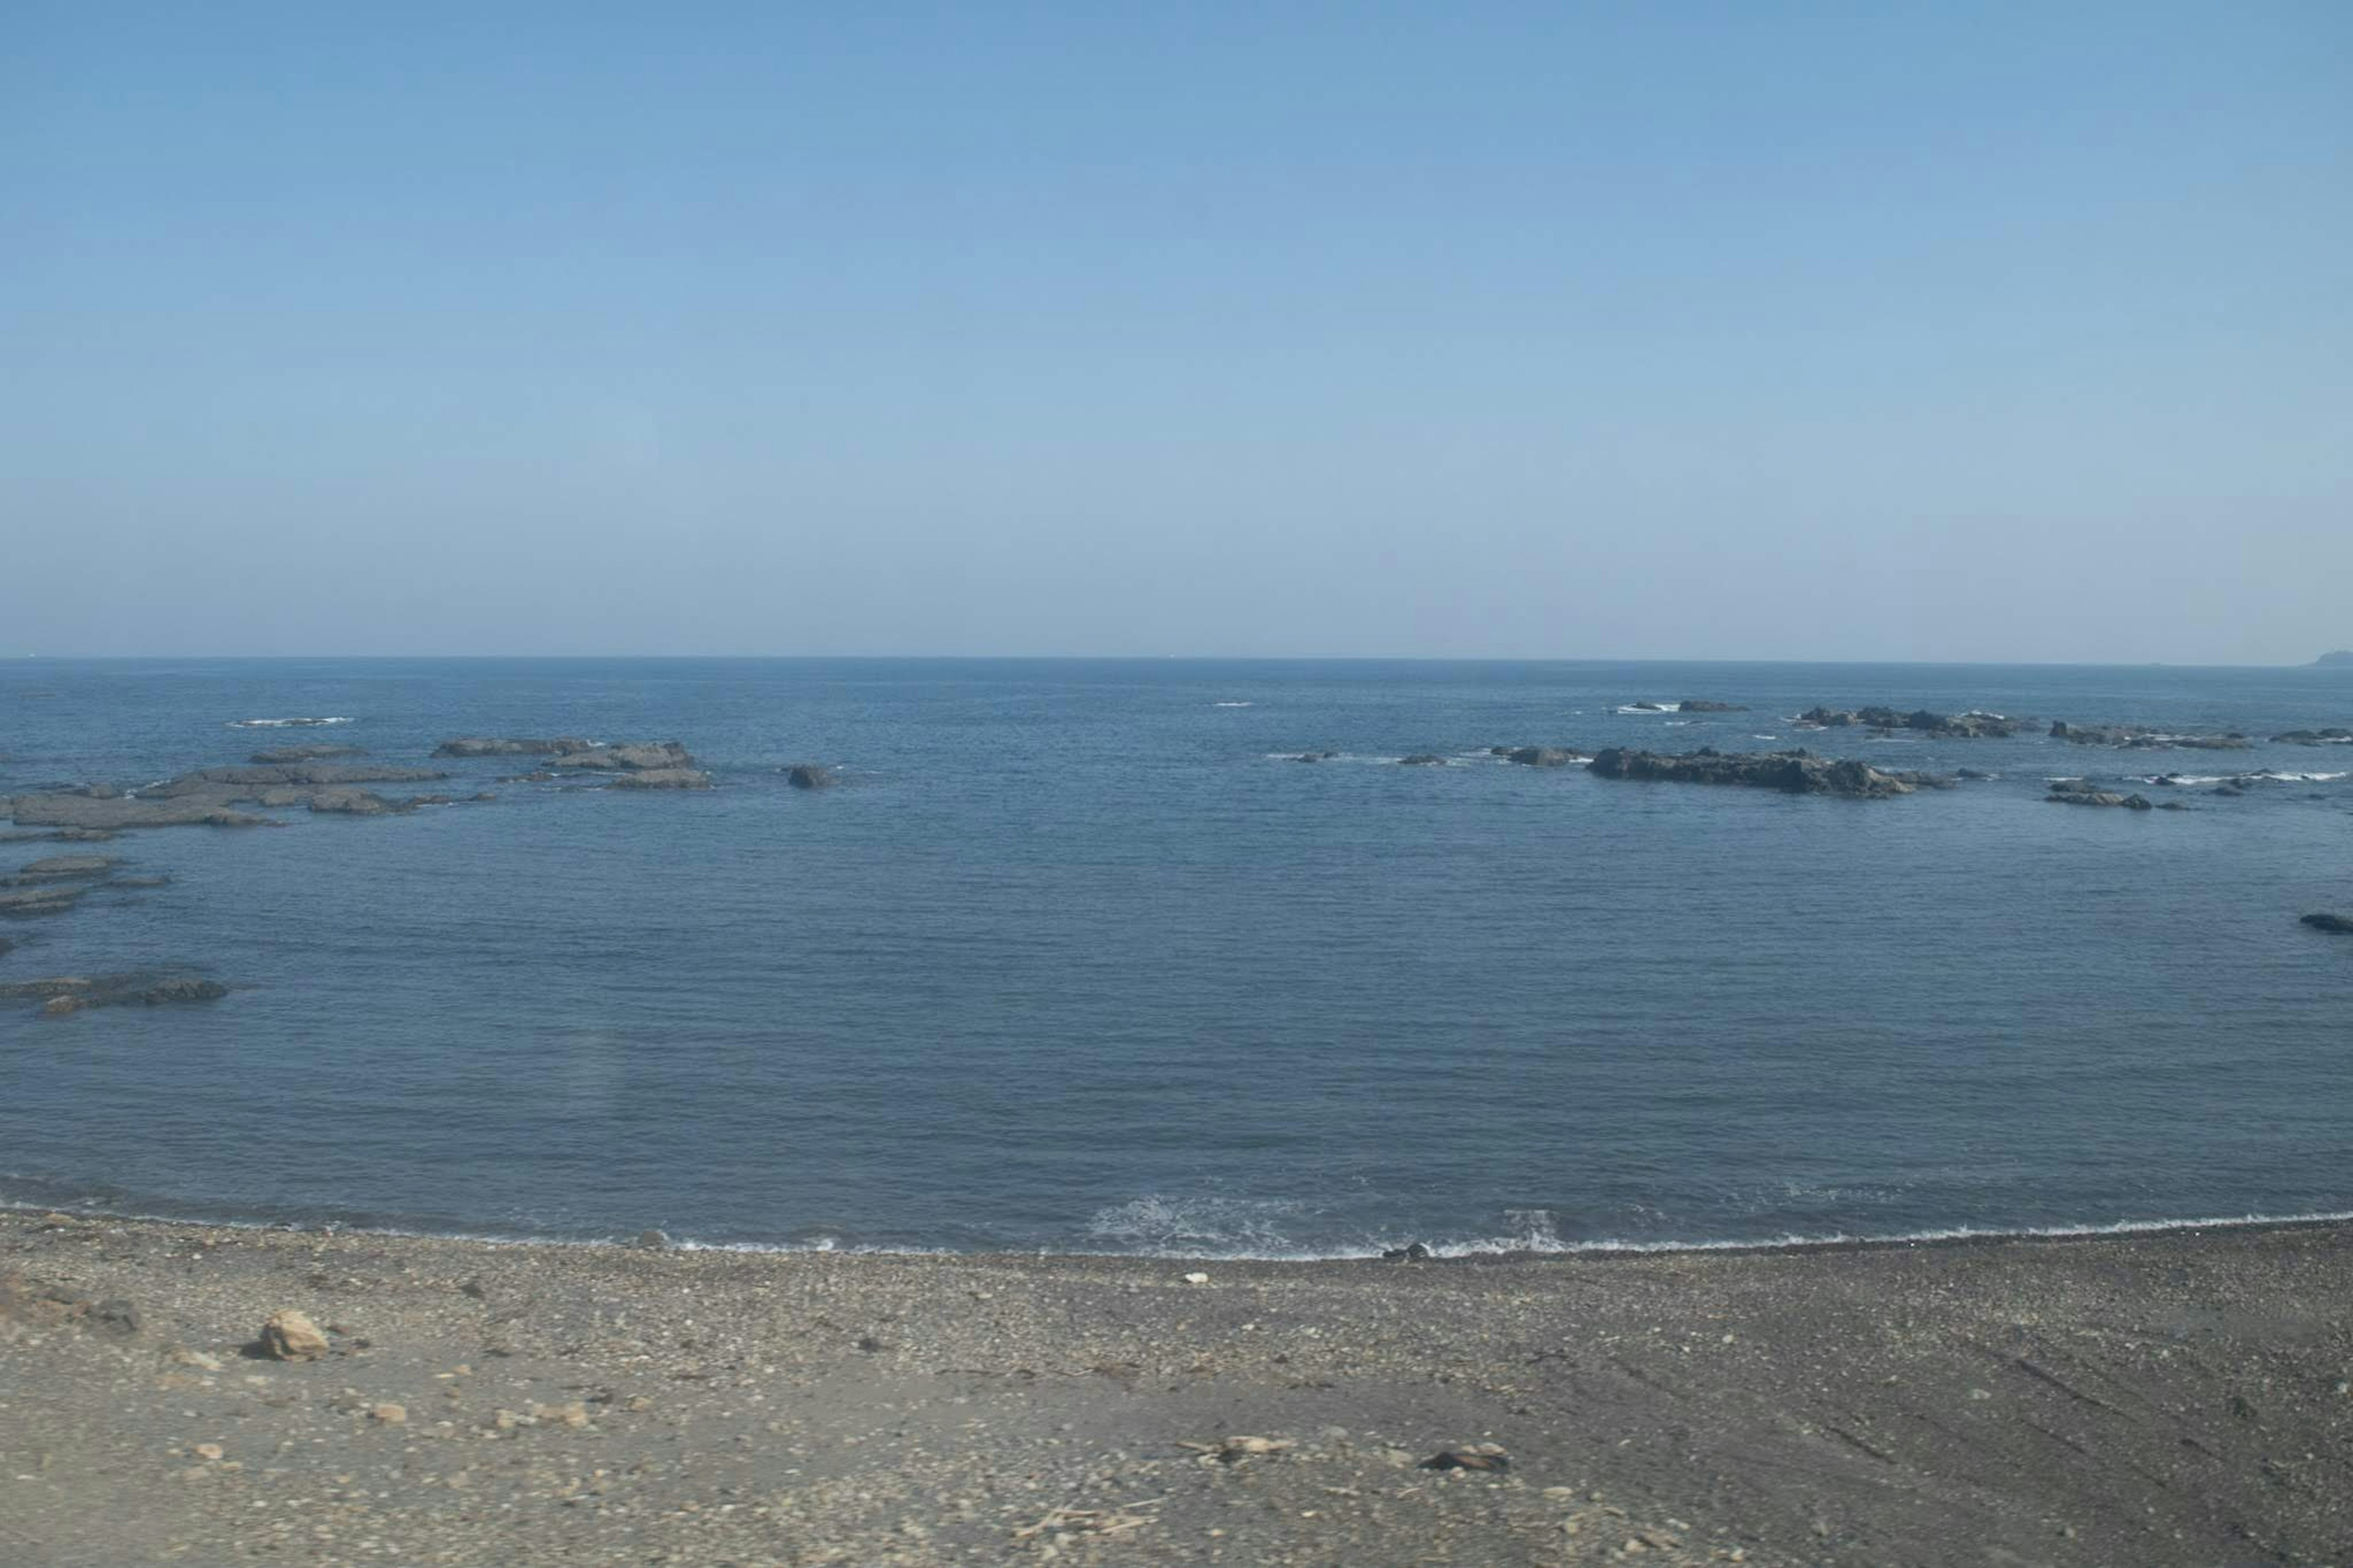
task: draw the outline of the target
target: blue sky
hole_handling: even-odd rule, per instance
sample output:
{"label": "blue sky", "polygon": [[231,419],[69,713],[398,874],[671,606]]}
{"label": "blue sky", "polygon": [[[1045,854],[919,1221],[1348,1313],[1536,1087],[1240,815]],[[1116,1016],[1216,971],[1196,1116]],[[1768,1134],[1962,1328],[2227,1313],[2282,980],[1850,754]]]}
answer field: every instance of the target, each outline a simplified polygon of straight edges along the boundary
{"label": "blue sky", "polygon": [[12,5],[0,61],[0,653],[1034,653],[2298,661],[2353,637],[2353,9],[2340,5],[1770,5],[192,7]]}

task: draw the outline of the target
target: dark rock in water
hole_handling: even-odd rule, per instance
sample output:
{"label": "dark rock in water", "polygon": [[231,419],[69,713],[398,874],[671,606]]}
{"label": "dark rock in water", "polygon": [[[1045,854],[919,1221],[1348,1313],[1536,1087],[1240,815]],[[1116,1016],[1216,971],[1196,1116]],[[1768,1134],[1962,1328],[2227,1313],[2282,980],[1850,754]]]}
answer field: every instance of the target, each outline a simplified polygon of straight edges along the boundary
{"label": "dark rock in water", "polygon": [[1598,753],[1588,768],[1598,775],[1615,779],[1696,783],[1765,788],[1793,794],[1827,794],[1856,798],[1881,798],[1909,794],[1924,784],[1935,786],[1945,782],[1927,774],[1886,773],[1857,761],[1834,761],[1815,757],[1801,750],[1770,753],[1720,753],[1709,747],[1680,756],[1609,747]]}
{"label": "dark rock in water", "polygon": [[794,789],[817,790],[831,787],[839,782],[831,769],[822,764],[806,763],[791,764],[785,770],[788,783]]}
{"label": "dark rock in water", "polygon": [[1400,761],[1401,765],[1424,765],[1445,766],[1447,760],[1443,756],[1432,753],[1417,753],[1403,757]]}
{"label": "dark rock in water", "polygon": [[1582,760],[1579,753],[1561,748],[1526,746],[1503,752],[1507,761],[1516,764],[1539,767],[1560,767]]}
{"label": "dark rock in water", "polygon": [[364,748],[351,745],[320,744],[277,748],[251,753],[249,763],[259,765],[279,765],[296,764],[332,758],[367,755]]}
{"label": "dark rock in water", "polygon": [[1710,700],[1684,699],[1677,705],[1681,711],[1688,713],[1694,712],[1726,713],[1749,711],[1747,706]]}
{"label": "dark rock in water", "polygon": [[555,768],[612,772],[694,770],[699,766],[696,759],[677,741],[656,743],[616,743],[556,753],[551,765]]}
{"label": "dark rock in water", "polygon": [[708,773],[691,768],[678,767],[620,773],[611,781],[612,787],[630,790],[710,789],[712,782]]}
{"label": "dark rock in water", "polygon": [[2302,915],[2300,923],[2325,931],[2342,934],[2353,934],[2353,918],[2331,912],[2316,912]]}
{"label": "dark rock in water", "polygon": [[2116,807],[2139,811],[2153,810],[2153,804],[2141,795],[2102,790],[2084,780],[2061,780],[2053,783],[2045,797],[2047,802],[2093,806]]}
{"label": "dark rock in water", "polygon": [[1850,711],[1818,706],[1799,715],[1798,722],[1829,728],[1862,727],[1892,731],[1905,730],[1949,738],[1999,738],[2011,736],[2019,727],[2017,721],[2000,715],[1978,712],[1947,715],[1925,709],[1905,713],[1878,705]]}
{"label": "dark rock in water", "polygon": [[106,856],[68,855],[46,858],[23,867],[17,874],[17,881],[102,878],[121,862]]}
{"label": "dark rock in water", "polygon": [[155,874],[111,878],[106,885],[115,889],[144,889],[160,888],[171,885],[173,879],[167,875]]}
{"label": "dark rock in water", "polygon": [[226,803],[256,798],[252,792],[275,787],[326,788],[369,783],[441,781],[450,776],[446,772],[393,765],[304,763],[301,763],[204,768],[137,793],[139,799],[152,801],[208,796]]}
{"label": "dark rock in water", "polygon": [[2180,801],[2176,800],[2168,800],[2157,804],[2155,809],[2178,812],[2194,809]]}
{"label": "dark rock in water", "polygon": [[406,803],[396,804],[364,789],[353,788],[328,788],[309,795],[308,807],[312,813],[356,816],[382,816],[405,808]]}
{"label": "dark rock in water", "polygon": [[1999,775],[1969,768],[1961,768],[1957,771],[1956,777],[1961,781],[1973,782],[1984,782],[1995,779]]}
{"label": "dark rock in water", "polygon": [[1385,1260],[1414,1262],[1427,1261],[1433,1256],[1430,1249],[1425,1245],[1417,1241],[1403,1247],[1388,1249],[1381,1254]]}
{"label": "dark rock in water", "polygon": [[14,945],[13,942],[5,938],[0,938],[0,956],[4,956],[13,949]]}
{"label": "dark rock in water", "polygon": [[2247,794],[2246,790],[2234,784],[2227,784],[2219,786],[2211,792],[2214,795],[2232,797],[2240,797]]}
{"label": "dark rock in water", "polygon": [[1300,763],[1318,763],[1337,758],[1341,754],[1336,752],[1308,752],[1293,756],[1289,760]]}
{"label": "dark rock in water", "polygon": [[596,750],[595,742],[583,738],[568,737],[548,738],[515,738],[466,737],[443,742],[432,752],[434,757],[462,758],[515,755],[563,755]]}
{"label": "dark rock in water", "polygon": [[1501,1446],[1490,1442],[1441,1450],[1421,1462],[1418,1468],[1433,1470],[1457,1469],[1493,1472],[1505,1472],[1512,1467],[1509,1456]]}
{"label": "dark rock in water", "polygon": [[146,971],[93,976],[57,976],[0,985],[0,999],[42,1001],[45,1012],[57,1016],[89,1008],[120,1005],[164,1005],[216,1000],[227,995],[227,988],[218,983],[195,977]]}
{"label": "dark rock in water", "polygon": [[112,835],[115,830],[186,825],[237,826],[266,826],[270,819],[229,809],[217,796],[169,799],[131,798],[96,798],[78,792],[16,795],[8,804],[13,819],[19,826],[48,826]]}
{"label": "dark rock in water", "polygon": [[1665,705],[1644,700],[1639,700],[1628,704],[1627,707],[1632,710],[1647,712],[1664,712],[1670,710]]}
{"label": "dark rock in water", "polygon": [[2051,738],[2063,739],[2075,744],[2096,745],[2144,750],[2156,749],[2227,750],[2249,749],[2254,743],[2242,734],[2232,733],[2217,736],[2177,734],[2135,726],[2072,725],[2063,721],[2053,721],[2048,732]]}
{"label": "dark rock in water", "polygon": [[650,1250],[666,1250],[671,1246],[671,1240],[664,1231],[655,1228],[640,1232],[633,1244],[639,1248]]}
{"label": "dark rock in water", "polygon": [[61,914],[70,910],[88,889],[79,886],[57,884],[17,889],[0,888],[0,918],[24,918]]}
{"label": "dark rock in water", "polygon": [[2274,742],[2305,745],[2353,743],[2353,730],[2339,728],[2292,731],[2271,737]]}

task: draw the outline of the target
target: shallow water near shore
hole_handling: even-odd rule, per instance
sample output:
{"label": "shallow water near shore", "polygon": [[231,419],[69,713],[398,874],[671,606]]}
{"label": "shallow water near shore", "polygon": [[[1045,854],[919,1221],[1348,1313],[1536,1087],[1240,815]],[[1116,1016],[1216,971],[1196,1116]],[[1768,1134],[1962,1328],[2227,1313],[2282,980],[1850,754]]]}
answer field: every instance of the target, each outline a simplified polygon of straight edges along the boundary
{"label": "shallow water near shore", "polygon": [[[407,764],[459,733],[683,740],[714,773],[711,793],[645,795],[493,783],[512,759],[435,763],[499,800],[367,821],[291,815],[284,829],[160,828],[105,847],[169,887],[91,896],[70,916],[7,922],[0,980],[185,963],[234,987],[221,1003],[45,1018],[14,1002],[0,1009],[0,1198],[175,1215],[583,1239],[658,1227],[709,1244],[1335,1256],[1420,1239],[1451,1248],[1725,1242],[2056,1227],[2353,1211],[2353,941],[2299,927],[2300,913],[2353,906],[2353,746],[2124,752],[2048,739],[2048,720],[2254,735],[2353,724],[2353,670],[1873,666],[795,660],[19,662],[0,668],[0,792],[95,779],[128,786],[280,744],[332,741]],[[1956,789],[1867,803],[1598,777],[1495,762],[1488,745],[1813,750],[1895,767],[1996,773]],[[1991,710],[2044,720],[2013,740],[1920,740],[1791,726],[1814,703]],[[2086,776],[2194,808],[2147,814],[2045,805],[2052,777]],[[801,759],[835,764],[840,788],[797,792],[777,770]],[[2268,773],[2239,797],[2152,779]],[[1689,696],[1749,705],[1735,714],[1630,710]],[[335,726],[232,728],[306,716]]]}

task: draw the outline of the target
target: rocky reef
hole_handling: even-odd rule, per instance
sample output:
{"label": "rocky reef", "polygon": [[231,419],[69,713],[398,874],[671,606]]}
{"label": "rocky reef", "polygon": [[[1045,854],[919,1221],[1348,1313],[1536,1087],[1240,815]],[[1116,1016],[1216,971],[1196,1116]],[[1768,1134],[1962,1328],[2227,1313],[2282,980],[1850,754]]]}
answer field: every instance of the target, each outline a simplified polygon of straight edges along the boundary
{"label": "rocky reef", "polygon": [[1927,773],[1884,772],[1858,761],[1836,761],[1814,756],[1802,749],[1771,753],[1723,753],[1707,747],[1679,756],[1611,747],[1596,753],[1588,771],[1606,778],[1706,784],[1768,789],[1789,794],[1820,794],[1862,799],[1908,795],[1922,787],[1950,787],[1951,780]]}
{"label": "rocky reef", "polygon": [[1823,728],[1858,727],[1894,731],[1901,730],[1949,738],[2006,738],[2017,732],[2019,721],[2001,715],[1976,711],[1948,715],[1924,709],[1905,713],[1877,705],[1849,710],[1817,706],[1798,716],[1798,722]]}
{"label": "rocky reef", "polygon": [[2063,721],[2051,723],[2049,736],[2080,745],[2098,745],[2126,749],[2244,750],[2254,743],[2243,734],[2231,733],[2216,736],[2175,733],[2130,725],[2072,725]]}
{"label": "rocky reef", "polygon": [[2291,731],[2271,737],[2275,743],[2304,745],[2319,745],[2353,743],[2353,729],[2333,728]]}
{"label": "rocky reef", "polygon": [[0,999],[40,1001],[46,1016],[61,1016],[91,1008],[127,1005],[153,1006],[216,1000],[229,994],[227,987],[216,982],[184,973],[144,971],[90,976],[56,976],[0,985]]}

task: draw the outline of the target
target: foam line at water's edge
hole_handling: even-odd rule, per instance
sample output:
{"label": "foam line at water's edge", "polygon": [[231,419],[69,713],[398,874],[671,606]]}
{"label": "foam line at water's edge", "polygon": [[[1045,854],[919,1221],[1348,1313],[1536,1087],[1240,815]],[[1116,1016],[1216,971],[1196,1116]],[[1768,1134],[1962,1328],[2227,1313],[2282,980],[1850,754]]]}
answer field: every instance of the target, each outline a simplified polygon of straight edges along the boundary
{"label": "foam line at water's edge", "polygon": [[[1786,1235],[1780,1237],[1683,1240],[1592,1239],[1533,1241],[1525,1236],[1426,1243],[1435,1259],[1524,1259],[1698,1253],[1777,1253],[2032,1240],[2087,1240],[2213,1230],[2243,1230],[2353,1223],[2353,1210],[2117,1221],[2101,1224],[2009,1227],[1959,1226],[1884,1234]],[[967,1258],[1010,1257],[1050,1258],[1281,1263],[1364,1261],[1409,1244],[1404,1238],[1335,1248],[1274,1251],[1178,1249],[965,1249],[877,1245],[839,1245],[829,1238],[802,1243],[707,1241],[678,1236],[668,1242],[676,1250],[778,1255],[816,1253],[847,1256]],[[25,1215],[69,1212],[80,1220],[111,1220],[201,1228],[419,1238],[503,1247],[621,1247],[631,1245],[627,1235],[590,1237],[421,1230],[379,1226],[307,1225],[246,1219],[206,1220],[100,1209],[71,1211],[0,1198],[0,1213]]]}

